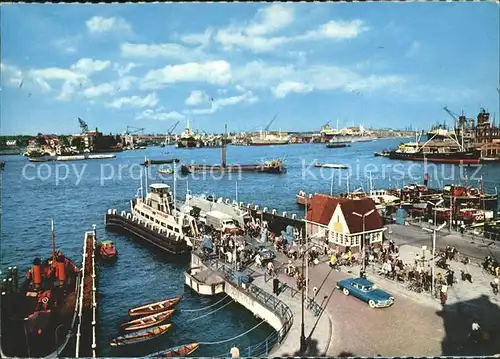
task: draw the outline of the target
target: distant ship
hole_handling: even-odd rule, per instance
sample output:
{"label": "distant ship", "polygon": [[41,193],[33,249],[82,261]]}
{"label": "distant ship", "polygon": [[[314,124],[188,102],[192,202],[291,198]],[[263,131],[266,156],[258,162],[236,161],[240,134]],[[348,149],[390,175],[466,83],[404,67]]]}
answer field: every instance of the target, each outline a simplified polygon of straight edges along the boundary
{"label": "distant ship", "polygon": [[193,134],[190,129],[189,122],[188,120],[187,125],[185,131],[181,134],[180,139],[177,141],[176,146],[178,148],[192,148],[199,147],[198,142],[193,135]]}
{"label": "distant ship", "polygon": [[261,131],[261,135],[258,137],[252,137],[250,140],[249,145],[256,146],[282,145],[284,145],[289,144],[290,140],[288,136],[283,136],[281,133],[277,135],[267,134],[269,133],[263,134]]}
{"label": "distant ship", "polygon": [[476,164],[480,163],[480,152],[476,150],[466,150],[462,148],[457,149],[450,146],[446,143],[440,143],[440,146],[431,145],[426,148],[424,144],[421,148],[418,142],[411,142],[409,143],[401,144],[398,149],[389,152],[389,158],[396,160],[425,161],[431,162],[450,163]]}

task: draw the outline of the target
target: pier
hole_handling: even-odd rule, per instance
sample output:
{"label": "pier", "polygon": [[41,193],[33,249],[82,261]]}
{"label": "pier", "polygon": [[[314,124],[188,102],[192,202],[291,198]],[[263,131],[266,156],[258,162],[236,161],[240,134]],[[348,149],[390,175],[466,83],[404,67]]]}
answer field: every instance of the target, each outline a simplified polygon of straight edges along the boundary
{"label": "pier", "polygon": [[[243,356],[261,356],[265,355],[280,356],[290,356],[304,354],[319,356],[325,356],[330,345],[332,326],[326,311],[311,298],[305,299],[309,304],[302,314],[302,305],[300,292],[284,283],[279,284],[279,295],[272,294],[274,281],[259,269],[254,270],[249,268],[239,271],[235,270],[232,266],[217,259],[198,252],[192,252],[191,266],[185,273],[185,284],[201,295],[214,295],[224,293],[249,310],[257,317],[265,321],[276,330],[276,334],[259,343],[247,348],[239,348]],[[300,352],[302,317],[303,319],[305,336],[308,347],[306,351]],[[223,355],[228,355],[229,351]]]}
{"label": "pier", "polygon": [[78,313],[78,320],[76,338],[75,357],[91,357],[96,358],[97,344],[96,338],[97,322],[96,312],[97,308],[96,291],[96,279],[95,260],[96,238],[95,225],[93,225],[93,231],[89,231],[85,233],[83,249],[83,255],[81,273],[82,273],[77,307]]}

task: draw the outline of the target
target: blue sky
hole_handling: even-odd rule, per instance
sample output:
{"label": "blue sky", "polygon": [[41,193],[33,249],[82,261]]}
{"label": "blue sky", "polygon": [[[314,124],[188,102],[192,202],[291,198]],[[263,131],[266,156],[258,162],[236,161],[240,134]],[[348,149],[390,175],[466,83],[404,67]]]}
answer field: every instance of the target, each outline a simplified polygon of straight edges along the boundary
{"label": "blue sky", "polygon": [[287,130],[318,130],[327,120],[335,124],[401,128],[411,124],[415,127],[426,128],[433,123],[452,120],[441,108],[445,105],[457,113],[463,111],[475,118],[480,106],[499,116],[499,9],[496,3],[302,3],[275,4],[255,3],[201,4],[175,3],[171,4],[91,5],[2,5],[1,132],[5,134],[68,133],[79,132],[77,117],[83,118],[91,128],[97,127],[104,132],[125,132],[126,126],[145,127],[147,132],[164,132],[179,119],[183,128],[188,118],[193,128],[210,132],[222,132],[225,124],[233,131],[254,131],[265,125],[279,112],[273,128]]}

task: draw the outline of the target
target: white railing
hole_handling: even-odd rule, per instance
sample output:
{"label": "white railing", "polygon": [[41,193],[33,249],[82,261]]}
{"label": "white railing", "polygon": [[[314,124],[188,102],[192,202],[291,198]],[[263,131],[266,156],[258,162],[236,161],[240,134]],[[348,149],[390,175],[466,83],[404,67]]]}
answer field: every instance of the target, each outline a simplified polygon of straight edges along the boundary
{"label": "white railing", "polygon": [[77,329],[76,340],[75,357],[79,358],[80,342],[81,332],[82,314],[83,302],[84,290],[83,290],[85,274],[85,261],[87,253],[87,236],[90,232],[86,232],[84,237],[84,241],[82,259],[82,267],[81,271],[82,275],[80,277],[80,294],[78,300],[78,325]]}
{"label": "white railing", "polygon": [[97,324],[96,315],[96,309],[97,305],[96,298],[96,282],[95,261],[96,239],[95,230],[93,234],[93,238],[92,265],[92,291],[93,295],[92,300],[93,313],[92,318],[92,357],[95,358],[96,356],[97,343],[96,340],[96,328]]}

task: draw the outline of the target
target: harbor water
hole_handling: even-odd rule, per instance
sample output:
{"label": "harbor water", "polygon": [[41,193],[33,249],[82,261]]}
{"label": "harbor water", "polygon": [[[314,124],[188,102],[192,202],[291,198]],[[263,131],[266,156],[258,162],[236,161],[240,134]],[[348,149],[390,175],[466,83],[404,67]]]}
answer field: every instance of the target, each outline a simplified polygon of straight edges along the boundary
{"label": "harbor water", "polygon": [[[170,257],[142,243],[104,230],[104,216],[108,209],[130,211],[130,200],[134,198],[140,184],[139,177],[144,157],[155,159],[175,157],[186,163],[220,163],[220,148],[184,149],[152,147],[143,150],[121,152],[114,159],[77,161],[73,163],[31,163],[23,156],[5,156],[1,159],[7,163],[1,173],[2,207],[0,252],[1,256],[1,268],[17,265],[21,273],[27,270],[35,256],[47,257],[51,249],[50,219],[54,219],[56,246],[76,262],[81,263],[84,232],[92,229],[92,225],[97,224],[97,241],[107,239],[114,241],[119,252],[117,262],[100,264],[98,285],[100,330],[98,339],[100,356],[141,356],[177,345],[203,341],[195,356],[213,356],[227,353],[232,345],[242,348],[261,342],[274,332],[265,322],[240,337],[262,321],[225,296],[209,298],[196,295],[183,284],[187,263]],[[485,191],[493,193],[500,184],[500,166],[493,164],[462,169],[454,165],[439,165],[425,169],[423,163],[392,161],[386,158],[373,156],[373,152],[396,146],[401,139],[354,143],[346,148],[327,149],[324,144],[303,144],[263,147],[231,146],[227,147],[227,162],[231,164],[246,164],[283,157],[287,173],[278,175],[253,173],[219,175],[199,174],[178,179],[176,189],[177,199],[184,199],[187,188],[194,194],[204,193],[238,200],[302,216],[301,209],[295,204],[295,196],[300,189],[307,192],[338,193],[360,189],[369,190],[369,177],[374,188],[387,188],[422,182],[424,172],[430,172],[431,187],[440,187],[447,183],[467,183],[479,187],[478,179],[483,175]],[[127,309],[138,305],[178,295],[184,296],[172,321],[174,325],[166,335],[146,343],[111,349],[108,343],[117,334],[120,324],[128,320]],[[172,175],[158,175],[158,166],[151,166],[149,183],[162,181],[172,185]],[[349,165],[352,170],[322,169],[314,167],[315,162]]]}

